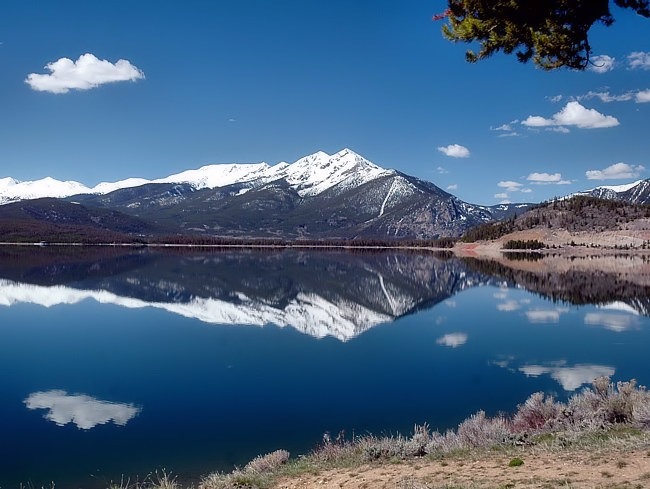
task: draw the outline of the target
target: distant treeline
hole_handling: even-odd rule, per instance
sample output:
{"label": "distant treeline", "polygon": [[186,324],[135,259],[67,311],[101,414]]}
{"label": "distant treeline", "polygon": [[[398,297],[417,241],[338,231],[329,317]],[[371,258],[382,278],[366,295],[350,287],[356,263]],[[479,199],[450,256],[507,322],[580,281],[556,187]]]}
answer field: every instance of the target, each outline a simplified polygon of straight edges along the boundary
{"label": "distant treeline", "polygon": [[544,243],[538,240],[509,240],[503,245],[503,249],[522,250],[537,250],[542,249],[547,247]]}
{"label": "distant treeline", "polygon": [[316,247],[393,247],[452,248],[456,242],[456,238],[443,237],[438,239],[416,240],[399,239],[387,240],[364,238],[340,239],[293,239],[271,238],[243,238],[199,236],[167,236],[148,239],[147,244],[166,244],[186,246],[233,246],[256,247],[282,247],[293,246]]}
{"label": "distant treeline", "polygon": [[576,196],[569,199],[546,202],[532,208],[520,216],[514,215],[507,219],[497,222],[483,224],[470,229],[462,236],[461,241],[466,242],[472,242],[484,240],[495,240],[513,232],[532,229],[540,226],[550,229],[565,229],[571,232],[582,231],[601,231],[622,229],[625,223],[641,218],[650,217],[650,205],[629,203],[586,196]]}
{"label": "distant treeline", "polygon": [[299,246],[310,247],[400,247],[423,248],[453,248],[457,238],[421,239],[402,239],[342,238],[320,239],[255,238],[223,237],[187,235],[154,236],[136,235],[114,232],[106,229],[77,225],[55,224],[36,220],[30,221],[11,219],[0,219],[0,242],[12,243],[65,244],[112,244],[149,245],[207,246],[277,247]]}

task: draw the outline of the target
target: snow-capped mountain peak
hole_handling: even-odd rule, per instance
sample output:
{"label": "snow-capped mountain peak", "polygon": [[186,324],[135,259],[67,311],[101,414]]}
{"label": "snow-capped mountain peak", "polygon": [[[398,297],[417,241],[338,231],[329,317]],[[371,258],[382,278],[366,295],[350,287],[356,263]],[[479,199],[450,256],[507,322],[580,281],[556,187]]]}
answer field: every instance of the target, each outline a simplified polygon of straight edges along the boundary
{"label": "snow-capped mountain peak", "polygon": [[630,183],[618,185],[606,185],[600,186],[584,191],[569,195],[566,198],[583,195],[606,199],[623,201],[634,204],[650,204],[650,178],[643,180],[638,180]]}
{"label": "snow-capped mountain peak", "polygon": [[346,147],[333,155],[320,151],[301,158],[291,164],[284,162],[271,166],[266,163],[226,164],[214,164],[188,170],[159,179],[129,178],[115,182],[102,182],[91,188],[74,181],[60,181],[48,176],[40,180],[20,182],[8,177],[0,179],[0,204],[22,200],[49,197],[63,198],[78,194],[105,194],[121,189],[135,187],[152,183],[183,183],[192,185],[195,189],[216,188],[238,183],[247,184],[247,188],[255,188],[275,180],[285,179],[301,196],[314,196],[337,185],[346,188],[362,184],[384,175],[393,174],[394,170],[386,170],[372,163]]}
{"label": "snow-capped mountain peak", "polygon": [[611,190],[618,193],[620,192],[624,192],[640,184],[643,180],[642,179],[627,184],[613,185],[602,185],[586,191],[587,192],[592,192],[599,189],[604,189]]}
{"label": "snow-capped mountain peak", "polygon": [[384,175],[393,174],[394,170],[386,170],[370,162],[356,153],[348,149],[344,149],[331,156],[321,151],[302,158],[285,168],[278,176],[285,178],[290,185],[296,189],[301,196],[313,196],[340,184],[344,187],[357,186]]}

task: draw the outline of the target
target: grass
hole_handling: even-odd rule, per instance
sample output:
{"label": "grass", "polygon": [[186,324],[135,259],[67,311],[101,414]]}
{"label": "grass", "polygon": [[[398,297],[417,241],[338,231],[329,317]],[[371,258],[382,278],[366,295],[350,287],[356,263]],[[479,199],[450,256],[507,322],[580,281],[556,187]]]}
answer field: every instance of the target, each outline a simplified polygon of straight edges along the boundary
{"label": "grass", "polygon": [[509,467],[518,467],[524,465],[524,461],[520,458],[518,457],[514,457],[516,458],[511,459],[509,463],[508,464]]}

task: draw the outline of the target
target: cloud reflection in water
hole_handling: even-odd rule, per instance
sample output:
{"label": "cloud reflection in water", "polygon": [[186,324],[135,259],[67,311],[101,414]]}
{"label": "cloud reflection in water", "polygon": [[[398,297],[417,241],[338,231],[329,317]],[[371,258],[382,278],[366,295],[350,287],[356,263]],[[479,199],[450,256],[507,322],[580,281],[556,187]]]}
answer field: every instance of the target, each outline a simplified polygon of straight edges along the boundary
{"label": "cloud reflection in water", "polygon": [[599,365],[591,365],[579,364],[572,367],[565,365],[565,362],[558,362],[552,366],[534,365],[524,365],[518,369],[528,377],[537,377],[541,375],[548,374],[562,386],[567,391],[573,391],[585,384],[591,383],[596,378],[602,376],[613,376],[616,370],[612,367]]}
{"label": "cloud reflection in water", "polygon": [[440,345],[449,347],[454,348],[464,345],[467,341],[468,335],[464,333],[456,332],[458,333],[453,333],[447,334],[437,339],[436,343]]}
{"label": "cloud reflection in water", "polygon": [[49,391],[41,391],[30,394],[24,401],[27,408],[31,410],[42,409],[48,410],[44,417],[61,427],[72,422],[80,429],[88,430],[98,425],[112,422],[119,426],[124,426],[134,417],[140,413],[141,409],[132,404],[110,402],[97,399],[86,395],[78,394],[71,395],[62,390],[51,390]]}

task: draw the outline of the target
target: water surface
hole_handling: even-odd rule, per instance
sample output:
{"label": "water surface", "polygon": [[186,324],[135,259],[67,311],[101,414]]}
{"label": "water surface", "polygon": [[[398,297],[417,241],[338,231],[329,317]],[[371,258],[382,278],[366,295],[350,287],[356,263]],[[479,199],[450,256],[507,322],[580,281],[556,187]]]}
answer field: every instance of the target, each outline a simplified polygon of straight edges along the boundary
{"label": "water surface", "polygon": [[512,410],[530,394],[540,390],[565,398],[599,375],[649,382],[650,299],[647,262],[637,257],[611,261],[583,259],[550,267],[531,260],[491,262],[425,254],[389,252],[371,253],[300,251],[159,251],[100,248],[23,249],[0,249],[0,437],[0,487],[17,487],[19,483],[45,484],[54,479],[59,487],[102,487],[124,475],[133,479],[164,467],[187,481],[213,470],[228,470],[261,453],[284,447],[295,455],[308,452],[326,432],[366,433],[409,432],[415,423],[426,422],[442,431],[482,408],[490,414]]}

